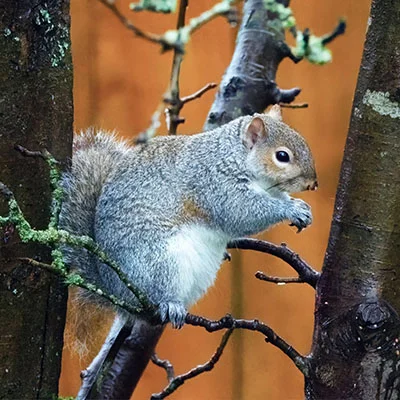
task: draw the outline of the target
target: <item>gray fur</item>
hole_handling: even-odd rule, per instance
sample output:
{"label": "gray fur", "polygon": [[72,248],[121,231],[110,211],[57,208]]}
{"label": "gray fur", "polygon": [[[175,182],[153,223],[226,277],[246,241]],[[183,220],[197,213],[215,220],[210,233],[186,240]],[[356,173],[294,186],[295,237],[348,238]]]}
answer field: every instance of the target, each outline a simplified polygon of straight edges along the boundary
{"label": "gray fur", "polygon": [[[193,225],[205,226],[218,233],[226,242],[233,238],[256,234],[277,223],[287,220],[299,227],[305,227],[311,223],[311,208],[303,201],[290,198],[286,193],[251,189],[251,183],[263,178],[249,160],[250,151],[243,143],[243,134],[252,117],[242,117],[216,130],[191,136],[159,137],[152,140],[147,144],[130,148],[103,134],[88,133],[85,140],[90,143],[74,153],[72,170],[64,178],[66,197],[61,216],[61,226],[69,231],[93,237],[112,259],[118,262],[130,279],[146,293],[151,301],[160,307],[160,314],[163,320],[172,322],[174,326],[182,326],[188,305],[179,298],[181,279],[177,261],[168,251],[168,243],[184,226]],[[108,267],[99,263],[82,250],[68,249],[66,253],[67,261],[89,279],[107,291],[128,301],[135,302],[131,294]],[[304,165],[303,172],[311,179],[315,179],[314,162],[304,139],[285,125],[285,132],[306,161],[300,160]],[[261,116],[268,127],[280,126],[277,132],[281,134],[283,123],[274,121],[269,116]],[[269,140],[276,139],[271,132]]]}

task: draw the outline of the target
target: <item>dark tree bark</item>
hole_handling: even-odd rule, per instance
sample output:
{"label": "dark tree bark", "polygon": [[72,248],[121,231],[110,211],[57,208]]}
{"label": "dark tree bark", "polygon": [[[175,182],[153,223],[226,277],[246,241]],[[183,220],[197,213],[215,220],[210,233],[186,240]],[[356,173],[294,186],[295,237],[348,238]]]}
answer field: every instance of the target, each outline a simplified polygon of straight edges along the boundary
{"label": "dark tree bark", "polygon": [[[285,33],[278,23],[279,19],[276,14],[266,10],[263,0],[247,0],[244,5],[243,17],[237,38],[235,50],[229,66],[225,73],[214,102],[209,113],[205,127],[209,131],[238,117],[264,111],[269,105],[281,102],[290,104],[300,92],[299,88],[280,90],[275,81],[277,70],[280,63],[285,57],[289,57],[296,62],[301,60],[294,57],[285,41]],[[290,0],[277,0],[283,5],[288,6]]]}
{"label": "dark tree bark", "polygon": [[341,173],[330,237],[322,275],[317,288],[315,327],[312,350],[310,375],[306,378],[306,398],[313,399],[398,399],[400,395],[400,322],[398,314],[400,310],[400,299],[398,275],[400,271],[400,166],[399,139],[400,117],[400,2],[393,0],[373,0],[363,58],[353,105],[353,110]]}
{"label": "dark tree bark", "polygon": [[[51,193],[49,189],[48,170],[46,163],[39,159],[24,158],[13,149],[15,143],[34,150],[46,148],[59,160],[65,160],[71,153],[73,112],[72,99],[72,61],[70,51],[69,24],[69,0],[52,0],[45,2],[29,0],[4,0],[0,6],[0,113],[1,117],[0,134],[0,179],[12,189],[28,220],[37,228],[44,228],[48,222]],[[49,399],[57,395],[60,370],[67,294],[64,285],[54,276],[44,271],[21,264],[17,259],[26,256],[51,262],[48,249],[35,245],[22,245],[10,227],[0,234],[0,341],[2,345],[0,353],[0,399]],[[0,215],[6,215],[7,209],[5,202],[0,199]]]}

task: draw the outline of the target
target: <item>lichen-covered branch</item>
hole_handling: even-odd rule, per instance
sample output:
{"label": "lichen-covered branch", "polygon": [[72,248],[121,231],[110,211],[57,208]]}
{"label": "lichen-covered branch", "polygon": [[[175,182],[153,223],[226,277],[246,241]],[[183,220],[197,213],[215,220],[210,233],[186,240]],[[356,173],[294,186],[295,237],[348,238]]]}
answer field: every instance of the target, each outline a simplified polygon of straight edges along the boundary
{"label": "lichen-covered branch", "polygon": [[[281,61],[286,57],[297,63],[303,58],[322,64],[330,60],[330,51],[325,47],[328,43],[344,31],[345,23],[342,21],[332,34],[317,38],[313,36],[304,37],[304,32],[298,32],[295,27],[295,19],[290,9],[288,0],[247,0],[244,5],[243,18],[239,31],[235,51],[229,66],[225,73],[217,95],[208,116],[205,128],[211,130],[238,117],[264,111],[270,104],[285,103],[291,103],[301,91],[298,87],[286,90],[280,89],[275,81],[277,70]],[[285,43],[285,33],[288,29],[296,35],[297,45],[293,50]]]}
{"label": "lichen-covered branch", "polygon": [[332,32],[319,37],[312,34],[308,28],[303,31],[294,30],[296,41],[296,47],[292,48],[292,52],[297,57],[307,59],[310,63],[323,65],[332,61],[332,54],[330,49],[325,46],[331,42],[338,36],[345,33],[346,23],[342,18]]}
{"label": "lichen-covered branch", "polygon": [[[0,217],[0,227],[10,223],[15,226],[18,232],[20,238],[23,243],[34,242],[46,245],[53,248],[53,261],[52,265],[60,266],[61,270],[65,268],[61,251],[57,250],[60,245],[67,245],[86,249],[97,257],[100,261],[104,263],[114,270],[120,279],[139,301],[141,308],[136,308],[136,312],[147,312],[151,314],[155,312],[155,307],[148,301],[147,296],[132,283],[114,260],[110,259],[94,240],[87,236],[77,236],[53,226],[55,222],[54,218],[50,220],[48,228],[44,230],[37,230],[31,227],[31,226],[24,216],[12,192],[4,184],[0,182],[0,193],[7,199],[9,208],[9,213],[7,217]],[[62,193],[61,188],[58,188],[59,183],[55,181],[60,177],[55,161],[51,155],[43,155],[44,158],[49,160],[51,172],[54,181],[52,185],[61,191],[61,195],[56,193],[57,198],[62,198]],[[56,214],[58,213],[61,204],[54,208]],[[76,276],[77,283],[81,280]],[[99,292],[102,289],[98,288]]]}
{"label": "lichen-covered branch", "polygon": [[131,3],[129,8],[133,11],[140,11],[144,10],[161,13],[168,13],[175,12],[177,0],[141,0],[137,3]]}
{"label": "lichen-covered branch", "polygon": [[49,228],[54,228],[58,227],[59,217],[61,211],[61,207],[62,203],[63,193],[62,189],[60,185],[61,176],[61,172],[59,168],[59,163],[47,150],[39,151],[31,151],[19,145],[15,145],[15,149],[21,154],[26,157],[38,158],[42,158],[48,164],[49,168],[50,185],[52,190],[52,203],[50,213],[50,217]]}
{"label": "lichen-covered branch", "polygon": [[115,15],[122,24],[136,36],[144,39],[150,42],[155,43],[160,45],[163,51],[169,50],[175,47],[181,49],[180,45],[176,42],[168,41],[164,36],[144,31],[136,26],[132,21],[125,17],[123,13],[117,8],[113,0],[98,0],[103,4]]}
{"label": "lichen-covered branch", "polygon": [[[173,50],[182,53],[185,51],[185,45],[189,40],[192,34],[199,29],[205,24],[219,16],[224,15],[231,21],[235,20],[234,16],[235,14],[232,10],[232,5],[238,0],[223,0],[215,5],[210,9],[204,12],[197,17],[193,18],[189,21],[188,25],[180,24],[176,30],[169,30],[161,35],[147,32],[139,28],[120,11],[116,6],[114,0],[98,0],[109,9],[128,30],[132,31],[135,36],[142,38],[150,42],[158,44],[161,46],[162,51]],[[182,0],[180,5],[185,4],[187,0]],[[183,10],[180,7],[180,12]]]}
{"label": "lichen-covered branch", "polygon": [[201,374],[205,372],[211,371],[219,360],[224,350],[233,331],[233,329],[228,329],[224,334],[218,347],[212,357],[207,362],[192,369],[186,373],[177,376],[172,379],[169,384],[162,392],[155,394],[151,395],[151,400],[163,399],[167,397],[175,391],[181,386],[188,380],[196,377]]}
{"label": "lichen-covered branch", "polygon": [[57,265],[57,263],[55,262],[51,264],[44,263],[30,258],[20,258],[19,260],[34,267],[40,268],[48,271],[61,277],[67,285],[72,286],[76,286],[84,289],[110,302],[111,304],[124,310],[131,314],[142,313],[143,311],[141,308],[133,306],[120,299],[113,295],[109,294],[90,282],[86,281],[83,277],[78,274],[74,272],[70,272],[63,266]]}
{"label": "lichen-covered branch", "polygon": [[175,135],[177,131],[178,125],[184,122],[184,118],[180,117],[180,112],[185,103],[199,97],[207,91],[215,87],[217,85],[210,83],[191,96],[181,99],[180,96],[180,88],[179,81],[181,65],[184,57],[184,47],[189,40],[191,34],[202,26],[207,22],[220,15],[232,15],[232,4],[235,2],[231,0],[224,0],[219,3],[199,16],[190,20],[189,24],[185,26],[185,17],[188,0],[181,0],[179,10],[177,25],[177,29],[165,33],[165,36],[182,46],[181,48],[175,47],[170,82],[168,90],[164,97],[164,102],[167,106],[165,111],[167,126],[169,134]]}

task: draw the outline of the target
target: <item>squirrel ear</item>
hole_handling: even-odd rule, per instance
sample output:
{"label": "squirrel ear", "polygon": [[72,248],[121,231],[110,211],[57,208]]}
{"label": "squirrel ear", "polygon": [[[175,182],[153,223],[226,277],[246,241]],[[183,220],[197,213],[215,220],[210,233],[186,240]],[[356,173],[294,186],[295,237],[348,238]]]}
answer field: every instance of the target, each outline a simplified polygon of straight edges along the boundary
{"label": "squirrel ear", "polygon": [[267,136],[267,132],[266,127],[262,118],[258,116],[254,116],[251,121],[246,128],[244,134],[243,141],[246,147],[250,150],[254,147],[257,142],[266,138]]}
{"label": "squirrel ear", "polygon": [[281,108],[279,105],[280,104],[276,104],[272,106],[268,113],[269,116],[274,119],[278,121],[282,121],[282,117]]}

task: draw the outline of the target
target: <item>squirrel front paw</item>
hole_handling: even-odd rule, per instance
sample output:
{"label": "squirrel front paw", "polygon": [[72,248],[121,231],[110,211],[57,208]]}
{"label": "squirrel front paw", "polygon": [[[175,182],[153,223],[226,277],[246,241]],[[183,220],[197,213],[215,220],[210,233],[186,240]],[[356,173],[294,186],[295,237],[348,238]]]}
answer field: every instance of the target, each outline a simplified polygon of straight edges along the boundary
{"label": "squirrel front paw", "polygon": [[162,324],[163,323],[171,322],[173,328],[179,329],[183,326],[187,312],[186,308],[181,303],[177,302],[167,302],[159,304],[159,313]]}
{"label": "squirrel front paw", "polygon": [[296,226],[298,229],[297,233],[301,232],[305,228],[312,223],[312,218],[311,207],[304,200],[292,198],[290,201],[290,205],[288,211],[289,213],[288,218],[291,223],[290,226]]}

